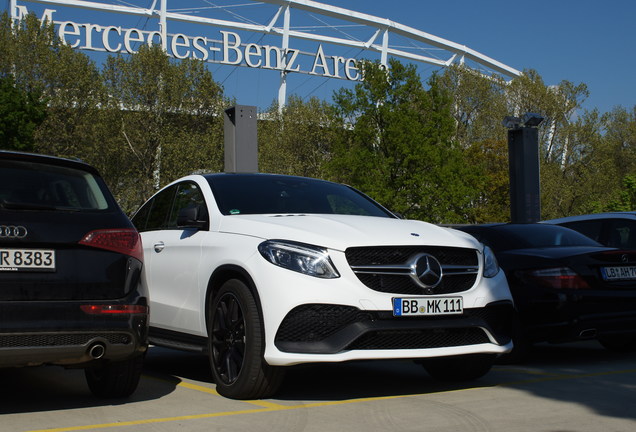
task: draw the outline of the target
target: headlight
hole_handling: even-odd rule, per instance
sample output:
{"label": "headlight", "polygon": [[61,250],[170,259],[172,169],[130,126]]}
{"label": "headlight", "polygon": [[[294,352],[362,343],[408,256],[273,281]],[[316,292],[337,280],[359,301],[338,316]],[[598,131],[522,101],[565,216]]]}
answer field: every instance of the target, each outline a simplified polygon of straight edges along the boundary
{"label": "headlight", "polygon": [[310,245],[285,241],[269,240],[262,243],[258,246],[258,250],[264,258],[273,264],[293,271],[320,278],[337,278],[340,276],[330,259],[326,249]]}
{"label": "headlight", "polygon": [[483,273],[484,277],[489,278],[494,277],[498,273],[500,269],[496,258],[494,253],[488,246],[484,246],[484,269]]}

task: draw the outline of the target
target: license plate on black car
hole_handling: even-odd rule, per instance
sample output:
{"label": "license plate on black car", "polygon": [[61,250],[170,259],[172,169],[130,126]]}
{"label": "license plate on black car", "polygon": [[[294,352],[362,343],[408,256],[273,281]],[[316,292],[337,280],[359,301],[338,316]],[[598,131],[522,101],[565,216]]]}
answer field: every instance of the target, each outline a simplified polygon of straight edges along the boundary
{"label": "license plate on black car", "polygon": [[636,280],[636,266],[617,266],[615,267],[602,267],[601,270],[603,280],[609,280],[607,281],[618,280]]}
{"label": "license plate on black car", "polygon": [[55,251],[46,249],[0,249],[0,271],[55,271]]}
{"label": "license plate on black car", "polygon": [[463,313],[463,297],[419,297],[415,298],[393,298],[393,316],[422,316],[445,315],[455,315]]}

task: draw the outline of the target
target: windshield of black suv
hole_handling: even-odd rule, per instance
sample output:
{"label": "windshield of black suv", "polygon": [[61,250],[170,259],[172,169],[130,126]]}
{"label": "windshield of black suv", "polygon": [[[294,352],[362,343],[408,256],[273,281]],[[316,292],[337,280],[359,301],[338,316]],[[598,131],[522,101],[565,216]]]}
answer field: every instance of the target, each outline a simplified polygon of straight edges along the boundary
{"label": "windshield of black suv", "polygon": [[67,210],[71,211],[84,210],[105,210],[109,208],[109,202],[101,188],[98,180],[92,173],[68,167],[33,162],[6,160],[0,160],[0,206],[5,209],[20,210]]}
{"label": "windshield of black suv", "polygon": [[358,215],[382,217],[396,217],[365,195],[347,186],[339,184],[315,179],[280,175],[258,174],[221,174],[206,176],[215,196],[217,204],[222,214],[227,215],[250,214],[331,214]]}

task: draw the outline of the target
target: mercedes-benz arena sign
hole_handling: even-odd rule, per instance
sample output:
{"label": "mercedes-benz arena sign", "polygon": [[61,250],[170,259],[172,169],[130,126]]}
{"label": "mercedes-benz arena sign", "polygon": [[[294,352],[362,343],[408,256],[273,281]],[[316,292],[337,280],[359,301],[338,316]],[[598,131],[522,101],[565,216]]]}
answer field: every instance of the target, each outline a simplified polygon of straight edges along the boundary
{"label": "mercedes-benz arena sign", "polygon": [[[467,47],[390,20],[310,0],[253,0],[258,6],[279,7],[268,22],[259,24],[251,20],[230,21],[196,14],[183,14],[185,2],[174,1],[181,12],[168,11],[168,0],[156,0],[147,8],[104,1],[60,0],[8,0],[12,18],[17,21],[28,14],[35,3],[40,5],[37,14],[40,19],[55,23],[58,35],[64,43],[78,49],[117,53],[135,53],[142,44],[159,44],[171,56],[178,59],[190,58],[218,64],[275,70],[280,72],[279,105],[284,107],[286,90],[286,77],[289,72],[354,81],[363,80],[363,74],[357,67],[357,59],[334,54],[338,47],[365,53],[366,58],[378,57],[381,64],[387,66],[389,56],[439,67],[448,67],[455,63],[471,67],[464,61],[476,63],[481,74],[500,74],[510,78],[521,75],[519,71]],[[109,24],[81,23],[69,18],[69,7],[136,17],[145,22],[143,29]],[[291,9],[302,17],[303,13],[322,17],[320,21],[333,19],[344,21],[361,32],[355,37],[344,32],[333,32],[337,26],[326,25],[319,29],[303,30],[303,26],[291,26]],[[275,38],[275,45],[267,38],[268,44],[250,43],[250,38],[236,32],[246,32]],[[183,33],[185,23],[189,32],[194,25],[209,26],[214,29],[195,35]],[[155,29],[145,29],[150,19],[159,22]],[[172,27],[177,32],[168,33],[168,21]]]}
{"label": "mercedes-benz arena sign", "polygon": [[[152,31],[111,25],[101,25],[59,20],[57,10],[47,8],[39,18],[56,24],[57,33],[62,42],[74,48],[115,53],[136,53],[139,44],[162,45],[171,56],[178,59],[189,58],[229,65],[243,65],[254,68],[260,68],[291,72],[302,72],[325,77],[338,78],[356,81],[361,79],[361,75],[356,65],[357,59],[326,55],[321,43],[315,53],[309,53],[313,61],[300,63],[300,50],[289,47],[284,48],[271,45],[261,45],[254,43],[243,43],[239,34],[231,31],[219,31],[217,38],[205,36],[192,36],[180,33],[170,34],[157,30]],[[18,13],[17,19],[21,19],[29,13],[27,5],[16,5]],[[67,2],[63,5],[71,3],[82,4],[87,2]]]}

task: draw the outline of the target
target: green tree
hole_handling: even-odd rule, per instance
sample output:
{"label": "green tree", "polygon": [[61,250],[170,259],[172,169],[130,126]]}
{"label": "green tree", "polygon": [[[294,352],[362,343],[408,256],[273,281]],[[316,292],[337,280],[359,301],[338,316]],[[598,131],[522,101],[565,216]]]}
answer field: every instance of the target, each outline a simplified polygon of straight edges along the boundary
{"label": "green tree", "polygon": [[505,92],[507,84],[501,77],[497,76],[488,77],[464,66],[456,65],[446,69],[440,74],[439,83],[451,96],[453,101],[452,112],[456,124],[455,139],[463,148],[467,148],[478,142],[490,142],[497,140],[505,139],[505,129],[501,126],[504,116],[509,115]]}
{"label": "green tree", "polygon": [[634,211],[636,208],[636,176],[632,175],[626,175],[622,181],[622,187],[619,193],[619,199],[610,201],[604,208],[603,211]]}
{"label": "green tree", "polygon": [[259,148],[259,169],[264,172],[268,172],[313,177],[326,177],[325,164],[330,160],[332,144],[342,132],[342,124],[332,105],[314,98],[305,103],[302,99],[296,96],[291,96],[282,111],[277,104],[273,104],[264,115],[258,126]]}
{"label": "green tree", "polygon": [[461,222],[467,219],[466,208],[476,192],[468,187],[466,179],[471,176],[469,169],[463,162],[462,154],[453,138],[455,126],[451,112],[451,99],[439,84],[436,75],[429,82],[429,90],[425,89],[413,65],[404,65],[396,60],[391,60],[388,70],[376,63],[366,62],[361,65],[364,72],[364,80],[353,89],[342,89],[334,95],[335,105],[349,126],[335,147],[330,172],[334,178],[357,187],[393,210],[407,217],[421,219],[433,222]]}
{"label": "green tree", "polygon": [[481,191],[479,200],[475,200],[473,211],[476,221],[508,220],[510,215],[507,152],[507,133],[501,122],[506,115],[522,116],[526,112],[538,113],[545,118],[539,131],[542,200],[544,217],[557,215],[584,206],[584,195],[592,189],[590,164],[583,162],[591,152],[590,148],[599,132],[591,116],[581,117],[581,105],[588,95],[587,87],[583,84],[576,85],[568,81],[563,81],[555,86],[547,86],[536,71],[528,70],[508,83],[496,76],[486,77],[465,67],[457,66],[444,70],[440,82],[453,96],[453,112],[456,124],[456,138],[467,151],[466,155],[467,161],[480,175],[473,186]]}
{"label": "green tree", "polygon": [[108,120],[102,130],[104,144],[115,151],[110,154],[115,162],[109,164],[115,171],[108,174],[119,177],[113,187],[122,207],[130,213],[160,187],[180,176],[202,170],[218,170],[222,168],[223,154],[223,109],[228,103],[223,97],[221,87],[213,81],[212,76],[203,62],[196,60],[183,60],[178,62],[171,60],[159,46],[141,46],[138,53],[128,56],[110,56],[104,66],[102,75],[109,97],[108,104],[102,109]]}
{"label": "green tree", "polygon": [[[46,110],[46,117],[33,132],[33,151],[59,156],[78,157],[92,163],[100,160],[101,147],[94,144],[99,141],[94,133],[99,123],[104,92],[96,65],[86,55],[62,43],[56,35],[52,23],[41,23],[34,14],[29,14],[20,23],[14,23],[5,12],[0,19],[0,76],[13,77],[16,87],[36,98],[42,108]],[[96,164],[99,169],[104,168]]]}
{"label": "green tree", "polygon": [[39,94],[32,92],[26,92],[16,87],[13,77],[9,76],[5,77],[0,77],[0,144],[1,148],[6,149],[24,151],[33,151],[34,132],[37,126],[43,122],[46,116],[46,105],[44,101],[40,99]]}

